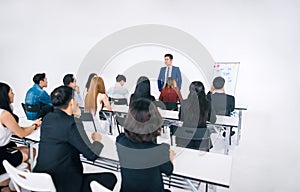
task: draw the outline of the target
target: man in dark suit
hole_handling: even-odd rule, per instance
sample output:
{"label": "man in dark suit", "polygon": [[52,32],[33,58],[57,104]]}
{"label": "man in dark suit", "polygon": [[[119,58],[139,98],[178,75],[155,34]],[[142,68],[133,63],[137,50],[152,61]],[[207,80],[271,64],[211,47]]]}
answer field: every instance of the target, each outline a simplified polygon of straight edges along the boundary
{"label": "man in dark suit", "polygon": [[160,70],[160,72],[158,78],[158,87],[159,91],[161,91],[168,77],[171,77],[176,80],[177,88],[178,86],[180,90],[181,88],[182,81],[181,74],[179,67],[172,66],[173,57],[171,54],[167,54],[164,56],[166,67],[162,67]]}
{"label": "man in dark suit", "polygon": [[103,146],[101,142],[102,138],[100,134],[95,132],[90,135],[94,143],[90,143],[89,139],[85,132],[81,121],[73,116],[77,104],[73,97],[73,88],[66,86],[60,86],[51,93],[51,102],[55,108],[53,112],[48,113],[43,120],[42,124],[37,162],[33,172],[44,172],[50,174],[53,180],[57,192],[91,192],[90,185],[91,180],[95,180],[112,191],[117,181],[116,176],[112,173],[105,172],[99,173],[83,173],[83,166],[80,160],[80,153],[89,160],[96,160],[102,150]]}
{"label": "man in dark suit", "polygon": [[230,116],[231,112],[233,112],[235,107],[235,100],[234,96],[226,94],[224,88],[225,80],[224,78],[219,76],[219,77],[214,78],[213,82],[213,86],[212,86],[210,91],[208,94],[208,98],[211,102],[217,115],[221,115]]}

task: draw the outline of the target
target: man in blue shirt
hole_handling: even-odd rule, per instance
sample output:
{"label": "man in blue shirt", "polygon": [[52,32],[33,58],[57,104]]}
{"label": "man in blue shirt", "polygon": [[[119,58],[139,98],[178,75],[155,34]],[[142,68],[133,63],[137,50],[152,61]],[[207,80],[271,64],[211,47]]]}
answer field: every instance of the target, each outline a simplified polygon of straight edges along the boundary
{"label": "man in blue shirt", "polygon": [[38,112],[32,112],[26,111],[26,115],[28,120],[34,120],[40,117],[42,117],[46,115],[46,113],[52,110],[52,103],[51,103],[49,94],[42,88],[47,87],[48,83],[45,73],[39,73],[35,75],[34,75],[33,79],[34,85],[27,91],[25,99],[25,104],[35,105],[39,105],[40,111]]}

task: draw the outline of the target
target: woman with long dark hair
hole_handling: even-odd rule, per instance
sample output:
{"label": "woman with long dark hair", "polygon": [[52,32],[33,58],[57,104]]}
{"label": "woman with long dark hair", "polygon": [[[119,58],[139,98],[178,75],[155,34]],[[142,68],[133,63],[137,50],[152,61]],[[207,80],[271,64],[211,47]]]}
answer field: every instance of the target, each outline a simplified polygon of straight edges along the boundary
{"label": "woman with long dark hair", "polygon": [[[203,129],[209,132],[207,128],[207,121],[214,123],[216,120],[216,116],[214,110],[213,111],[205,93],[205,88],[202,82],[198,81],[194,81],[190,85],[188,98],[182,101],[179,115],[180,119],[183,123],[182,127],[194,128],[199,129]],[[212,143],[211,145],[210,139],[204,143],[199,140],[195,140],[192,138],[190,138],[190,142],[180,138],[176,138],[176,145],[185,145],[184,147],[195,149],[208,149],[212,148]]]}
{"label": "woman with long dark hair", "polygon": [[[19,137],[22,138],[28,135],[38,128],[39,128],[41,123],[41,119],[35,120],[31,126],[25,127],[20,127],[18,124],[18,117],[13,113],[11,105],[14,100],[14,94],[10,86],[5,83],[0,82],[0,87],[0,144],[0,161],[2,162],[5,158],[9,162],[14,166],[18,166],[23,162],[27,161],[29,157],[29,151],[28,147],[18,147],[14,142],[10,141],[12,134],[14,134]],[[0,189],[4,188],[8,188],[8,184],[9,180],[0,183]],[[0,174],[6,173],[5,169],[1,162],[0,166]]]}
{"label": "woman with long dark hair", "polygon": [[136,100],[141,98],[148,99],[150,101],[155,101],[155,97],[151,95],[150,82],[150,81],[147,76],[142,76],[138,78],[135,90],[133,94],[131,95],[130,100],[130,104],[134,102]]}
{"label": "woman with long dark hair", "polygon": [[125,133],[121,133],[117,138],[116,142],[118,155],[120,161],[122,182],[120,191],[125,192],[137,191],[158,192],[165,191],[163,186],[162,173],[169,175],[173,172],[173,161],[175,154],[170,148],[169,144],[157,144],[155,141],[160,132],[163,120],[156,106],[150,101],[147,99],[141,98],[132,102],[129,108],[128,114],[125,120],[124,125]]}

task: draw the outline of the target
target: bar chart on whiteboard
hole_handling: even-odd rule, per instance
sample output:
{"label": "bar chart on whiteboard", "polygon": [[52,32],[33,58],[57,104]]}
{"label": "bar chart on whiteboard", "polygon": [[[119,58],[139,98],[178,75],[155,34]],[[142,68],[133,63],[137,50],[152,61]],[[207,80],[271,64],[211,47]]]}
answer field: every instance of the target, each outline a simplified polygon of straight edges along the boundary
{"label": "bar chart on whiteboard", "polygon": [[237,80],[238,72],[240,64],[239,62],[216,62],[214,65],[214,77],[221,76],[225,79],[225,83],[224,87],[225,89],[225,93],[229,94],[230,95],[235,95],[235,91]]}

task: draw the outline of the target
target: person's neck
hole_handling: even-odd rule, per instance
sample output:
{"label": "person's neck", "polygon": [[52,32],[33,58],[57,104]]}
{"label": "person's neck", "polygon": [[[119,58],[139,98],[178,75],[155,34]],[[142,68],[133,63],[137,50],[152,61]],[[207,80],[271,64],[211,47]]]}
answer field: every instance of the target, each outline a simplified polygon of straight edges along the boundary
{"label": "person's neck", "polygon": [[40,84],[37,85],[42,89],[45,88]]}
{"label": "person's neck", "polygon": [[212,92],[217,93],[225,93],[224,89],[216,89]]}
{"label": "person's neck", "polygon": [[66,113],[70,116],[73,115],[72,110],[73,109],[70,109],[69,107],[65,109],[59,109]]}

